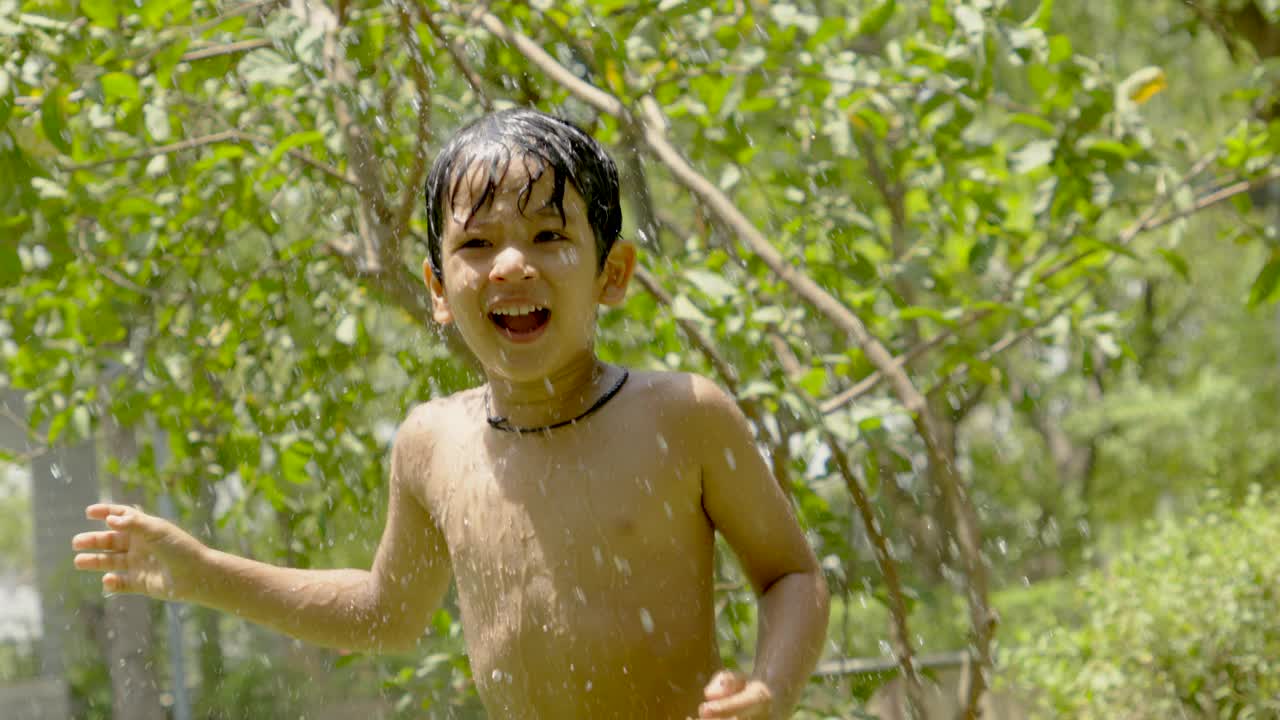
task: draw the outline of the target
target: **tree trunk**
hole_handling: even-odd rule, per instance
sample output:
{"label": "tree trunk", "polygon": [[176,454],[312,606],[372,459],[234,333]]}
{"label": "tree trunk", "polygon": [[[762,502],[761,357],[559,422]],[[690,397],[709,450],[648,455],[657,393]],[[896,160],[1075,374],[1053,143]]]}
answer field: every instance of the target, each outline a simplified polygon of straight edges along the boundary
{"label": "tree trunk", "polygon": [[[160,692],[155,673],[154,635],[152,617],[152,603],[148,598],[132,595],[120,595],[107,598],[105,603],[106,653],[113,695],[113,717],[134,720],[164,720],[165,714],[160,701]],[[110,420],[103,424],[109,451],[122,464],[132,462],[137,456],[137,443],[133,428],[122,428]],[[146,501],[140,488],[126,483],[119,473],[112,473],[110,480],[111,495],[114,502],[140,506]]]}

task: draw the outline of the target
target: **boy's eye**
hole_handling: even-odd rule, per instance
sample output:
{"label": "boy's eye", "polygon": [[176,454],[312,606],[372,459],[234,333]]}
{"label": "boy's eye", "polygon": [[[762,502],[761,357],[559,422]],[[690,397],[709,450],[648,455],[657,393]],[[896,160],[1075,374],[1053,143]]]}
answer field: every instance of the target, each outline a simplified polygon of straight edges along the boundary
{"label": "boy's eye", "polygon": [[465,241],[458,246],[460,249],[465,248],[481,248],[489,246],[489,242],[482,238],[472,238]]}
{"label": "boy's eye", "polygon": [[563,240],[567,240],[567,238],[559,233],[547,230],[536,234],[534,239],[535,243],[552,242]]}

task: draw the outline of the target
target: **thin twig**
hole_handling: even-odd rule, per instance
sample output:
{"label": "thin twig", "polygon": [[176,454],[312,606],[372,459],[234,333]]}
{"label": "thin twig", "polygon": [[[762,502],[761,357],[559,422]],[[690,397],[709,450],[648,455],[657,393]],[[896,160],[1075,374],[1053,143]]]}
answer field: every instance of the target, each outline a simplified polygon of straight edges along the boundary
{"label": "thin twig", "polygon": [[402,4],[398,11],[401,32],[407,45],[411,72],[415,85],[417,104],[417,121],[412,168],[406,181],[392,226],[393,234],[403,237],[406,233],[420,194],[420,188],[428,168],[427,157],[431,134],[430,120],[431,110],[431,83],[412,24],[408,9]]}
{"label": "thin twig", "polygon": [[[113,157],[82,163],[66,163],[61,166],[68,171],[90,170],[107,165],[125,163],[149,159],[157,156],[182,152],[210,145],[225,143],[238,144],[246,144],[269,147],[276,145],[275,141],[265,137],[233,129],[163,145],[153,147],[125,156]],[[295,148],[286,152],[288,156],[306,164],[347,185],[357,186],[356,179],[335,168]]]}
{"label": "thin twig", "polygon": [[[716,372],[722,379],[731,393],[737,395],[738,375],[734,367],[719,353],[714,344],[695,323],[685,318],[675,316],[675,321],[684,333],[711,362]],[[633,276],[664,308],[670,308],[674,302],[672,297],[649,271],[642,267],[637,267]]]}
{"label": "thin twig", "polygon": [[475,93],[485,112],[491,112],[493,108],[492,102],[485,91],[482,80],[466,59],[461,49],[457,47],[445,33],[428,9],[419,4],[417,4],[419,17],[427,26],[429,30],[454,61],[455,66],[461,71],[468,84]]}
{"label": "thin twig", "polygon": [[273,46],[273,41],[266,39],[255,39],[205,47],[190,51],[181,56],[181,60],[185,62],[193,62],[220,56],[248,52],[261,48]]}

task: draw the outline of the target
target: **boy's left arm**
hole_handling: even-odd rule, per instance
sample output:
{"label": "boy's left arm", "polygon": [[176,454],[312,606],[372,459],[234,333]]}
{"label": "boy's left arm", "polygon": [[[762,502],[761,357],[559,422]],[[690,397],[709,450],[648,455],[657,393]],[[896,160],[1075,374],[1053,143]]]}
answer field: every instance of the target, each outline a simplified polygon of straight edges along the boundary
{"label": "boy's left arm", "polygon": [[696,410],[687,417],[699,425],[693,429],[702,468],[703,507],[713,524],[732,548],[758,596],[759,633],[754,671],[750,677],[728,672],[719,672],[706,689],[707,700],[700,708],[701,718],[786,717],[802,692],[820,656],[827,629],[829,602],[827,587],[818,562],[785,496],[758,450],[748,424],[733,399],[711,381],[699,378],[695,383]]}

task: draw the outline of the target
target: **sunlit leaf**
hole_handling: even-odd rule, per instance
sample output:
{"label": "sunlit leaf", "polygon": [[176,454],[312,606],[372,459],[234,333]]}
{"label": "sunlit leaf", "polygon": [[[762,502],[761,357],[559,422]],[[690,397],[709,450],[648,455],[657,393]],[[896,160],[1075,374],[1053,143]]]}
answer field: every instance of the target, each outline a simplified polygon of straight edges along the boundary
{"label": "sunlit leaf", "polygon": [[111,72],[103,75],[100,79],[105,98],[110,102],[122,100],[136,100],[140,98],[140,86],[137,79],[128,73],[118,72]]}
{"label": "sunlit leaf", "polygon": [[863,15],[859,22],[857,32],[862,35],[874,35],[882,31],[887,24],[893,17],[897,9],[896,0],[884,0]]}
{"label": "sunlit leaf", "polygon": [[66,91],[59,86],[47,94],[41,104],[41,127],[47,140],[63,153],[68,155],[71,151],[71,146],[67,132],[63,104]]}
{"label": "sunlit leaf", "polygon": [[1251,308],[1274,300],[1280,295],[1277,291],[1280,286],[1280,254],[1274,254],[1257,275],[1250,289],[1248,299],[1248,304]]}

